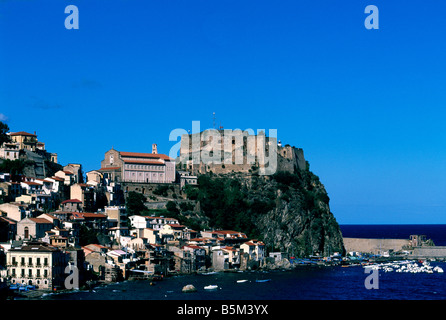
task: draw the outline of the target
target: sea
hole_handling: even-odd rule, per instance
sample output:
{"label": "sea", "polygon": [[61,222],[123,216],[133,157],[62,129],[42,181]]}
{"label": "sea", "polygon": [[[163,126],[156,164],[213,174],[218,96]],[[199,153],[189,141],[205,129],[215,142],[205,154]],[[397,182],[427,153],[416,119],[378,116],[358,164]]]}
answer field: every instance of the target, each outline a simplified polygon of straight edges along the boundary
{"label": "sea", "polygon": [[[366,285],[368,274],[362,266],[354,266],[346,267],[340,266],[305,268],[294,269],[290,271],[281,270],[267,271],[250,271],[230,273],[221,272],[204,275],[184,275],[165,278],[152,285],[147,281],[127,281],[99,286],[91,290],[47,294],[40,299],[47,300],[175,300],[179,301],[228,300],[381,300],[446,300],[446,262],[436,261],[430,261],[431,266],[439,266],[444,269],[445,273],[408,273],[386,272],[380,271],[373,288]],[[422,234],[433,240],[436,245],[446,245],[446,225],[340,225],[344,237],[373,238],[397,238],[408,239],[411,234]],[[191,283],[198,291],[191,293],[183,293],[181,288]],[[215,284],[216,289],[208,290],[203,287]],[[242,282],[238,280],[247,280]]]}

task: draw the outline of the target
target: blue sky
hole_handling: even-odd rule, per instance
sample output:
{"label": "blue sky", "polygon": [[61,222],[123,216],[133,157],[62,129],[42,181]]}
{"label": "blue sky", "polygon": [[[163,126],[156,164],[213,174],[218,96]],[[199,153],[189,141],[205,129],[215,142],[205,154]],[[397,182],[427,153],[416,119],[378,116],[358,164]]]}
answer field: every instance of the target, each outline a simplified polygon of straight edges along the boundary
{"label": "blue sky", "polygon": [[[444,128],[446,93],[446,51],[444,14],[445,4],[439,1],[366,1],[176,0],[120,0],[50,0],[46,1],[0,0],[0,115],[13,131],[37,132],[39,140],[44,141],[49,151],[58,152],[60,164],[81,163],[86,171],[99,168],[105,152],[112,147],[125,151],[150,152],[152,143],[157,143],[160,152],[167,153],[176,142],[169,141],[169,133],[176,128],[191,129],[192,120],[200,120],[202,129],[212,127],[212,113],[216,112],[217,124],[229,129],[277,129],[280,141],[302,148],[313,172],[320,176],[331,199],[331,209],[339,223],[446,223],[446,142]],[[367,30],[364,26],[366,5],[376,5],[379,9],[379,30]],[[65,30],[65,7],[72,4],[79,8],[79,30]]]}

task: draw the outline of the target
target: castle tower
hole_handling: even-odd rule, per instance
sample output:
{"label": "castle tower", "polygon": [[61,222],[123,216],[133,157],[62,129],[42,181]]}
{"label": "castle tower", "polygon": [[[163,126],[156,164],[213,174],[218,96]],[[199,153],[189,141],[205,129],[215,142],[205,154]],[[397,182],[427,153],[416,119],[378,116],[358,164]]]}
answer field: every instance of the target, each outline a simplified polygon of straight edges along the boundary
{"label": "castle tower", "polygon": [[152,144],[152,154],[157,154],[157,144]]}

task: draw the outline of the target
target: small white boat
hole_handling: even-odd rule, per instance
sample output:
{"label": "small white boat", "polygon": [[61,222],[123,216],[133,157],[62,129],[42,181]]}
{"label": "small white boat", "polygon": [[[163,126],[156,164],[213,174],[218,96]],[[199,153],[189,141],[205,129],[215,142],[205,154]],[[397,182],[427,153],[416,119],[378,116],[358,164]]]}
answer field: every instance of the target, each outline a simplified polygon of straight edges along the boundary
{"label": "small white boat", "polygon": [[212,275],[218,273],[215,271],[210,271],[212,272],[200,273],[203,275]]}
{"label": "small white boat", "polygon": [[205,286],[204,289],[207,290],[213,290],[218,288],[218,285],[207,285],[209,286]]}
{"label": "small white boat", "polygon": [[237,280],[237,283],[243,283],[249,281],[247,280]]}

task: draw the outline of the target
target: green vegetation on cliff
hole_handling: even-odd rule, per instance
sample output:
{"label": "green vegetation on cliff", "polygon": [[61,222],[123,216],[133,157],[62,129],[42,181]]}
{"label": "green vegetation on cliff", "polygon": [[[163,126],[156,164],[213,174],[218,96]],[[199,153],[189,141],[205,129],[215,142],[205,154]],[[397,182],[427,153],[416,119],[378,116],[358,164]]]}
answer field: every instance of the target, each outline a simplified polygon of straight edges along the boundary
{"label": "green vegetation on cliff", "polygon": [[327,255],[336,252],[344,253],[342,237],[339,226],[329,208],[329,198],[318,177],[311,172],[307,165],[307,170],[298,170],[294,173],[284,172],[279,172],[272,176],[249,175],[238,173],[222,175],[208,174],[199,176],[197,188],[189,187],[185,189],[189,200],[199,201],[201,214],[207,218],[209,226],[218,229],[231,229],[245,232],[249,238],[255,238],[265,241],[269,250],[278,250],[298,256],[308,256],[317,253]]}

